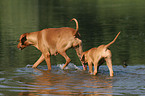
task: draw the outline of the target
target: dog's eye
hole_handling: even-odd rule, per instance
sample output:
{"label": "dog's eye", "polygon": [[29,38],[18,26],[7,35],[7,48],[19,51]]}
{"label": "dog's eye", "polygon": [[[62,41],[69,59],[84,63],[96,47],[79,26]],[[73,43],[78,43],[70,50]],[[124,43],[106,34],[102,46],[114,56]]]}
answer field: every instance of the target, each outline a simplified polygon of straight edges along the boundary
{"label": "dog's eye", "polygon": [[24,44],[24,43],[26,40],[26,36],[24,36],[21,40],[23,46]]}

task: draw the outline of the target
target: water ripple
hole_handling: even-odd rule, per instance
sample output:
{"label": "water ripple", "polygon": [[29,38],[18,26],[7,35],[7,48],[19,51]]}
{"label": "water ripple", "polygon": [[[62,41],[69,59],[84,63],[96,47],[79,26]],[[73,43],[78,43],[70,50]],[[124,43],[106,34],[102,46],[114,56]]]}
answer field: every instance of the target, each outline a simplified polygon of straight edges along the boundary
{"label": "water ripple", "polygon": [[47,71],[47,66],[42,66],[38,67],[41,69],[35,69],[31,68],[31,65],[27,65],[26,67],[22,68],[18,68],[14,70],[8,71],[9,74],[4,74],[8,72],[1,72],[2,78],[0,78],[0,88],[2,91],[1,95],[4,92],[13,92],[20,95],[25,94],[36,94],[50,94],[55,95],[53,94],[66,95],[70,95],[91,94],[100,94],[105,95],[107,94],[111,96],[112,95],[136,94],[138,94],[143,95],[145,87],[143,83],[145,79],[144,74],[145,66],[129,66],[126,68],[121,67],[123,66],[113,66],[115,75],[112,77],[109,76],[109,72],[107,66],[104,65],[100,67],[100,69],[99,73],[95,76],[89,74],[88,71],[83,71],[81,66],[76,66],[76,65],[72,63],[64,70],[61,69],[64,64],[60,64],[52,66],[53,71]]}

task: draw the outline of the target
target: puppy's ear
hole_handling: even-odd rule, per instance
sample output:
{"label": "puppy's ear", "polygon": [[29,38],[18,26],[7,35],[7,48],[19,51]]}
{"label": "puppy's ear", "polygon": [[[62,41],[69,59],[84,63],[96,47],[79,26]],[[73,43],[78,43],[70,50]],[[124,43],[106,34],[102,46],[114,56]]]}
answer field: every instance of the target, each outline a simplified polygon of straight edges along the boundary
{"label": "puppy's ear", "polygon": [[21,40],[22,45],[24,45],[24,43],[27,39],[26,40],[26,35],[24,35]]}
{"label": "puppy's ear", "polygon": [[82,52],[81,61],[85,61],[85,54],[83,53]]}

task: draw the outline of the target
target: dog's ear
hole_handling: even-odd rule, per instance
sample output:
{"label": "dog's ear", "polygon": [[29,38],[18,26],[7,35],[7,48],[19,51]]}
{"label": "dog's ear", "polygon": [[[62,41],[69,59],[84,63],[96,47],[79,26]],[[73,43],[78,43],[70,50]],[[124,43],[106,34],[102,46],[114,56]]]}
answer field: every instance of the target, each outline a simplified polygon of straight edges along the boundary
{"label": "dog's ear", "polygon": [[21,40],[22,45],[24,45],[24,43],[27,39],[26,40],[26,35],[24,35]]}

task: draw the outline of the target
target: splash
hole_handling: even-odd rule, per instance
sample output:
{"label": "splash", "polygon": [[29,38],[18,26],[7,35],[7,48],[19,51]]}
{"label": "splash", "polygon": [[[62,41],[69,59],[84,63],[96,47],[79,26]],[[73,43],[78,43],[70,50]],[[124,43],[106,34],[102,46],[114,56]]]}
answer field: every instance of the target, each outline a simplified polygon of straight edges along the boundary
{"label": "splash", "polygon": [[27,64],[25,68],[32,68],[33,65],[28,64],[28,66]]}
{"label": "splash", "polygon": [[[65,67],[65,69],[70,69],[75,70],[73,69],[77,70],[81,70],[81,71],[83,70],[79,68],[79,67],[72,63],[69,63],[68,66]],[[63,66],[66,64],[57,64],[57,68],[58,67],[61,69],[63,69]]]}

